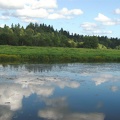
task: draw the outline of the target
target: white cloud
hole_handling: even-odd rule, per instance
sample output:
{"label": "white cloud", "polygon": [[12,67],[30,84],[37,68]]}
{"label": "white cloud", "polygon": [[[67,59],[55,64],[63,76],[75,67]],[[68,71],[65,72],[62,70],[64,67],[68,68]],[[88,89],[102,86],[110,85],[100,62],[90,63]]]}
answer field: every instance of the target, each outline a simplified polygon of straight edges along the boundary
{"label": "white cloud", "polygon": [[120,8],[117,8],[115,11],[116,14],[120,14]]}
{"label": "white cloud", "polygon": [[83,13],[83,11],[79,9],[73,9],[69,10],[66,8],[64,8],[55,12],[53,12],[53,13],[48,15],[48,19],[70,19],[77,15],[82,15]]}
{"label": "white cloud", "polygon": [[46,10],[50,13],[54,13],[56,11],[53,9],[48,9]]}
{"label": "white cloud", "polygon": [[0,27],[3,28],[4,26],[4,24],[0,24]]}
{"label": "white cloud", "polygon": [[44,18],[48,16],[48,14],[47,10],[42,8],[38,9],[32,9],[29,7],[27,7],[23,9],[16,10],[15,16],[22,17],[26,17],[39,18]]}
{"label": "white cloud", "polygon": [[47,18],[50,19],[70,19],[77,15],[79,15],[83,14],[82,10],[78,9],[76,9],[68,10],[67,8],[63,8],[63,9],[57,11],[50,14],[49,14]]}
{"label": "white cloud", "polygon": [[64,9],[60,10],[60,13],[63,15],[79,15],[83,14],[83,11],[79,9],[75,9],[69,10],[66,8],[62,8]]}
{"label": "white cloud", "polygon": [[79,9],[74,9],[69,12],[74,15],[79,15],[83,14],[83,11]]}
{"label": "white cloud", "polygon": [[104,35],[102,34],[112,34],[114,32],[110,30],[94,30],[93,33],[94,34],[98,35],[100,34]]}
{"label": "white cloud", "polygon": [[98,28],[97,24],[88,22],[84,22],[86,23],[81,24],[81,27],[86,31],[92,31],[96,29],[98,29]]}
{"label": "white cloud", "polygon": [[5,9],[20,9],[24,8],[25,5],[30,6],[34,9],[43,8],[56,8],[57,6],[57,0],[18,0],[20,1],[12,0],[1,0],[0,3],[0,8]]}
{"label": "white cloud", "polygon": [[97,17],[95,18],[94,19],[99,22],[100,22],[104,25],[115,25],[116,24],[115,21],[112,20],[106,16],[100,13],[99,13]]}
{"label": "white cloud", "polygon": [[20,9],[16,10],[16,11],[13,15],[16,17],[26,17],[28,19],[30,18],[28,17],[33,18],[39,18],[54,19],[68,19],[73,18],[73,16],[77,15],[81,15],[82,13],[82,11],[78,9],[76,9],[68,10],[67,8],[61,9],[63,10],[54,11],[54,9],[48,9],[48,10],[43,8],[35,9],[30,8],[32,7],[25,6],[24,9]]}
{"label": "white cloud", "polygon": [[109,18],[104,15],[100,13],[97,15],[99,16],[94,19],[101,22],[105,22],[110,21],[110,18]]}
{"label": "white cloud", "polygon": [[95,23],[86,22],[82,24],[81,23],[81,27],[82,27],[84,32],[92,35],[99,35],[108,34],[112,34],[112,31],[110,30],[105,30],[104,26],[98,25]]}
{"label": "white cloud", "polygon": [[23,0],[18,1],[14,0],[0,0],[0,8],[5,9],[14,9],[23,8],[24,6]]}
{"label": "white cloud", "polygon": [[3,0],[4,1],[0,1],[0,8],[6,11],[8,8],[9,10],[9,14],[8,14],[4,16],[8,16],[3,18],[4,14],[1,19],[3,20],[4,19],[8,19],[8,17],[15,17],[19,18],[20,19],[25,22],[36,22],[35,18],[44,19],[70,19],[78,15],[84,14],[83,13],[83,11],[79,9],[73,9],[69,10],[66,8],[64,8],[60,10],[58,10],[58,7],[57,0],[21,0],[16,2],[16,0],[7,0],[9,1]]}
{"label": "white cloud", "polygon": [[0,16],[0,20],[9,20],[11,18],[8,16]]}
{"label": "white cloud", "polygon": [[65,18],[65,16],[63,15],[61,15],[57,13],[53,13],[53,14],[48,15],[48,19],[58,19]]}
{"label": "white cloud", "polygon": [[57,8],[57,0],[38,0],[40,1],[36,0],[32,5],[32,9],[46,8]]}
{"label": "white cloud", "polygon": [[93,22],[94,23],[89,22],[85,22],[82,24],[81,25],[82,28],[84,33],[86,34],[93,35],[104,35],[113,34],[113,30],[108,29],[106,26],[108,26],[119,25],[120,23],[120,19],[111,19],[108,17],[100,13],[99,13],[97,17],[93,19],[96,21],[99,21],[95,23]]}
{"label": "white cloud", "polygon": [[33,18],[25,17],[20,17],[20,19],[24,22],[31,23],[29,22],[36,23],[39,21]]}

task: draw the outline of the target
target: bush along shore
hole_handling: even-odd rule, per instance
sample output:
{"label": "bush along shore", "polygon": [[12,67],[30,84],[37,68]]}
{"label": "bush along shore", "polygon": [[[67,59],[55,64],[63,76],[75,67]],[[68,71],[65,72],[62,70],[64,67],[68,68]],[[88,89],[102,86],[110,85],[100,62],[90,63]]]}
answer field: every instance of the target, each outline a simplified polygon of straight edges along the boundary
{"label": "bush along shore", "polygon": [[120,62],[120,51],[118,50],[108,49],[102,50],[98,49],[94,49],[78,48],[72,48],[54,47],[40,47],[22,46],[11,46],[4,45],[0,46],[0,63],[8,63],[6,62],[13,63],[27,63],[58,63],[75,62]]}

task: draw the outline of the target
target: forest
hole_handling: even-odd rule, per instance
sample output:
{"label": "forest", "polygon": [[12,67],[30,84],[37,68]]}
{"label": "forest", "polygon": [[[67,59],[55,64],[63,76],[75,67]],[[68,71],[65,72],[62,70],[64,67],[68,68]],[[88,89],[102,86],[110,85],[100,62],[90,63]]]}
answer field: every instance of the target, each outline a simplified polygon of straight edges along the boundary
{"label": "forest", "polygon": [[62,28],[60,30],[56,30],[50,25],[34,23],[29,23],[25,28],[18,23],[19,24],[12,24],[11,27],[4,25],[4,28],[0,27],[0,45],[5,45],[22,46],[44,46],[59,47],[63,47],[80,48],[90,48],[97,49],[95,48],[112,49],[120,49],[120,39],[118,38],[109,38],[106,36],[94,36],[82,35],[70,33]]}

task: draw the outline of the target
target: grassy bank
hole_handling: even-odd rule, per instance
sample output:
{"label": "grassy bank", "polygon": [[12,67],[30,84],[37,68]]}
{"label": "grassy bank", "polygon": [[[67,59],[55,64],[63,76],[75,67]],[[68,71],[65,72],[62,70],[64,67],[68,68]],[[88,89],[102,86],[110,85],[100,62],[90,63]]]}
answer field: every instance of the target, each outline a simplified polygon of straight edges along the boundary
{"label": "grassy bank", "polygon": [[106,49],[104,50],[96,49],[72,48],[68,48],[50,47],[34,47],[28,46],[30,47],[22,46],[0,46],[0,62],[35,62],[45,63],[56,62],[120,62],[120,50],[116,50]]}

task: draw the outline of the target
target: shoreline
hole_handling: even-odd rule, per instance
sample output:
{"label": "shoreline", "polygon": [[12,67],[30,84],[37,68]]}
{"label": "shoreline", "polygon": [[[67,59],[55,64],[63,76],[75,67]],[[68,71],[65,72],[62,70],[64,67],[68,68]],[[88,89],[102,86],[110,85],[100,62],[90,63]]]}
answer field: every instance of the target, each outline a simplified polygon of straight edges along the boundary
{"label": "shoreline", "polygon": [[13,62],[20,62],[35,63],[64,63],[85,62],[85,63],[88,62],[88,63],[95,62],[120,62],[120,50],[110,49],[95,49],[77,48],[72,48],[54,47],[42,47],[24,46],[9,46],[4,45],[0,46],[0,63]]}

